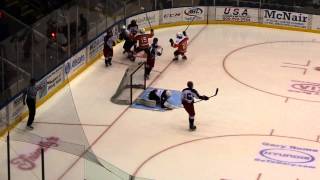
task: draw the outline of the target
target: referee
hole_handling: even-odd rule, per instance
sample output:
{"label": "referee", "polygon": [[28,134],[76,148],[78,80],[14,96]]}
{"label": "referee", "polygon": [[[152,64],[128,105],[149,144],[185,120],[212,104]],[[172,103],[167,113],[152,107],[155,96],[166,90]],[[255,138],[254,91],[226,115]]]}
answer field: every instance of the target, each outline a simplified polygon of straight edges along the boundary
{"label": "referee", "polygon": [[30,130],[34,129],[33,128],[32,123],[33,123],[36,111],[36,100],[37,90],[35,84],[36,84],[36,80],[35,79],[31,79],[30,82],[30,84],[24,92],[23,97],[23,103],[24,105],[27,104],[29,112],[29,115],[26,128]]}

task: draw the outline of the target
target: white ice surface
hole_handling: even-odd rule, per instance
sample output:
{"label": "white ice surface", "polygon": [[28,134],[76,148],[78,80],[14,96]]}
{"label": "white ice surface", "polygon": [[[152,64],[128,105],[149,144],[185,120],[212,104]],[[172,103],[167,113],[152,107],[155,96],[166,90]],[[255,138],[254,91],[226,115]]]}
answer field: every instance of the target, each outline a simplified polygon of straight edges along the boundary
{"label": "white ice surface", "polygon": [[[39,108],[37,112],[36,121],[68,123],[63,117],[67,117],[78,123],[87,124],[84,128],[84,132],[90,143],[94,143],[93,150],[97,156],[131,174],[137,172],[137,176],[154,179],[216,179],[244,180],[257,179],[260,173],[261,179],[272,180],[315,180],[320,177],[319,162],[320,155],[316,152],[316,158],[313,164],[317,168],[311,169],[257,162],[253,160],[258,156],[262,143],[266,142],[320,149],[320,143],[290,138],[296,137],[314,140],[320,135],[319,103],[309,101],[320,100],[319,95],[289,92],[291,80],[320,83],[319,77],[320,71],[314,71],[314,67],[320,66],[319,42],[310,42],[320,40],[319,35],[309,33],[253,27],[229,25],[212,25],[206,26],[199,25],[190,27],[188,31],[191,41],[187,55],[189,60],[174,62],[164,70],[171,61],[173,50],[169,45],[169,38],[174,38],[177,31],[182,31],[185,27],[166,28],[154,31],[164,49],[164,53],[156,62],[155,68],[148,83],[153,82],[152,87],[180,90],[185,88],[187,80],[192,80],[201,94],[211,95],[216,88],[220,88],[219,95],[209,101],[196,104],[196,124],[198,128],[195,132],[188,132],[188,117],[185,111],[181,109],[165,112],[158,112],[127,108],[123,106],[113,104],[109,101],[120,81],[129,61],[122,56],[122,45],[116,46],[113,66],[106,68],[102,58],[80,75],[68,86]],[[50,135],[64,134],[76,143],[76,137],[72,138],[72,126],[35,123],[35,133]],[[229,76],[223,68],[223,61],[226,55],[239,48],[253,44],[274,41],[308,41],[301,43],[292,42],[265,44],[242,49],[231,54],[226,61],[225,66],[230,73],[240,81],[254,88],[243,85]],[[163,152],[148,161],[137,171],[139,166],[150,157],[172,146],[195,139],[236,134],[237,136],[210,139],[188,143]],[[280,67],[285,61],[304,65],[308,60],[312,61],[305,76],[301,70]],[[57,165],[57,174],[66,172],[66,167]],[[41,126],[52,126],[52,131],[42,132]],[[274,136],[253,136],[256,135],[269,135],[271,131],[273,135],[286,136],[282,138]],[[77,173],[67,173],[64,179],[69,179]],[[278,96],[253,89],[255,88],[282,96]],[[252,136],[239,136],[242,134],[251,134]],[[303,99],[307,101],[296,100],[292,98]]]}

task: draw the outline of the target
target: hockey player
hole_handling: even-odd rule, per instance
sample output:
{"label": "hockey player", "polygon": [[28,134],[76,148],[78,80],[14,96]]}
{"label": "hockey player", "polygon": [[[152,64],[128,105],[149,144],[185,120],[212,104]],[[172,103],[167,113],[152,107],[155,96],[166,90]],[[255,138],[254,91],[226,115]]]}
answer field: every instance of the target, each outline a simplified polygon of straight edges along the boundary
{"label": "hockey player", "polygon": [[[124,52],[123,50],[123,54],[127,53],[128,54],[128,58],[131,59],[132,59],[133,53],[132,48],[135,44],[134,37],[135,33],[131,33],[129,30],[127,30],[125,26],[122,26],[121,31],[121,33],[119,35],[119,39],[121,40],[125,40],[125,42],[123,46]],[[134,30],[132,31],[134,32]]]}
{"label": "hockey player", "polygon": [[182,100],[182,104],[185,110],[189,115],[189,127],[190,131],[192,131],[196,130],[196,126],[194,124],[195,111],[194,108],[194,98],[196,98],[204,100],[208,100],[210,98],[204,95],[202,96],[198,95],[200,94],[194,89],[193,88],[193,83],[192,81],[188,81],[187,84],[187,88],[183,89],[181,98]]}
{"label": "hockey player", "polygon": [[172,47],[175,48],[179,48],[174,52],[174,56],[173,61],[179,60],[178,59],[180,54],[182,57],[182,59],[186,60],[187,58],[187,56],[185,54],[187,50],[188,42],[189,39],[185,31],[182,32],[184,33],[177,33],[176,38],[177,36],[177,38],[176,42],[172,41],[174,40],[172,39],[169,40],[171,44]]}
{"label": "hockey player", "polygon": [[153,41],[153,42],[149,48],[149,50],[147,52],[147,59],[145,69],[145,78],[148,79],[149,79],[150,72],[151,72],[154,66],[155,62],[156,55],[157,56],[161,56],[162,54],[163,49],[162,47],[158,45],[158,38],[154,38]]}
{"label": "hockey player", "polygon": [[107,66],[111,66],[112,64],[113,50],[113,46],[117,45],[116,44],[116,38],[113,34],[111,30],[109,30],[108,29],[107,34],[104,38],[104,47],[103,51],[105,59],[105,65]]}
{"label": "hockey player", "polygon": [[138,26],[136,22],[136,20],[132,20],[128,26],[127,28],[129,32],[133,34],[137,34],[138,30],[139,30]]}
{"label": "hockey player", "polygon": [[168,100],[171,96],[172,95],[171,91],[167,90],[159,89],[153,89],[149,94],[148,96],[149,100],[153,100],[157,103],[155,104],[162,106],[160,107],[169,110],[176,108],[175,106],[171,105],[168,101]]}
{"label": "hockey player", "polygon": [[142,51],[145,51],[146,54],[149,48],[149,41],[148,39],[153,37],[154,35],[154,31],[155,30],[151,29],[151,33],[150,34],[146,34],[144,28],[140,29],[140,34],[135,36],[134,39],[134,40],[138,41],[138,46],[135,50],[135,53],[138,53]]}

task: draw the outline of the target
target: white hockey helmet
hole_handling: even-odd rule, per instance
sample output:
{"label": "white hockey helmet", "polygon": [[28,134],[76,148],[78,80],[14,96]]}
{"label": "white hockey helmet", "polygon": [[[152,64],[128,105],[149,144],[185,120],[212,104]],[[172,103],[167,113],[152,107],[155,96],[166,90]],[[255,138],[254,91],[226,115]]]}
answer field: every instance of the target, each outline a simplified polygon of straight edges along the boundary
{"label": "white hockey helmet", "polygon": [[145,28],[142,28],[139,30],[141,34],[144,34],[145,32]]}
{"label": "white hockey helmet", "polygon": [[125,24],[124,26],[123,24],[121,27],[122,30],[125,30],[126,28]]}
{"label": "white hockey helmet", "polygon": [[179,39],[183,38],[183,34],[179,32],[179,33],[176,34],[176,37]]}
{"label": "white hockey helmet", "polygon": [[166,95],[167,97],[171,97],[172,93],[170,92],[172,91],[166,90]]}

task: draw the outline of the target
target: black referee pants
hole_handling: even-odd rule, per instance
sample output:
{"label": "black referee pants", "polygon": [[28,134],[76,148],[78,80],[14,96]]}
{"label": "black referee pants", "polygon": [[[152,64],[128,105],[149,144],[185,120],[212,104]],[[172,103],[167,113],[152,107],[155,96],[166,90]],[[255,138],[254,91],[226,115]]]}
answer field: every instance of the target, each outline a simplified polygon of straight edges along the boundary
{"label": "black referee pants", "polygon": [[34,120],[35,115],[36,111],[36,103],[35,99],[27,98],[26,102],[29,110],[29,115],[27,123],[27,126],[31,126]]}

